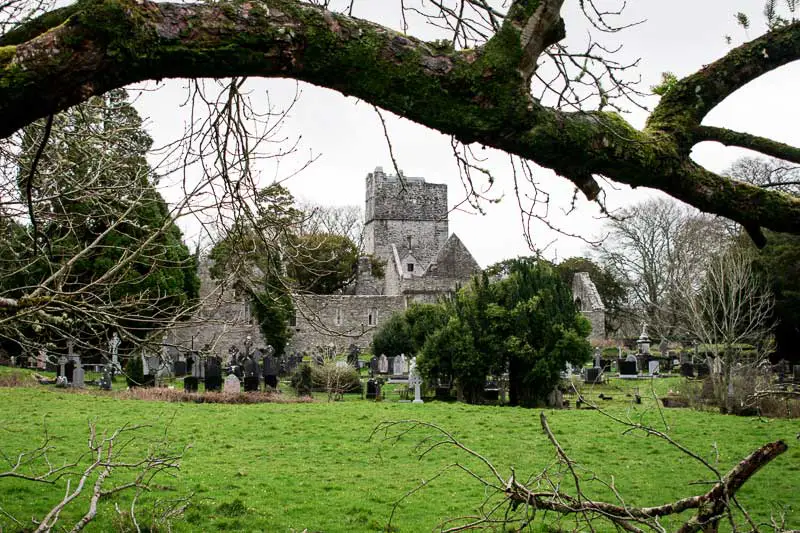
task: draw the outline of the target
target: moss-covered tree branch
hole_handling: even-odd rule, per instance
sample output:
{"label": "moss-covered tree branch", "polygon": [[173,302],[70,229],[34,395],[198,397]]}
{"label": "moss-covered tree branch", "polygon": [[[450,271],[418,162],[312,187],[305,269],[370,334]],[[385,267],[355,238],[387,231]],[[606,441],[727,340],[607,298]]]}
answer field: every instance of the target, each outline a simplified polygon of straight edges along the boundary
{"label": "moss-covered tree branch", "polygon": [[800,148],[759,136],[723,128],[707,126],[701,126],[695,129],[695,139],[697,142],[704,141],[716,141],[728,146],[736,146],[756,151],[766,155],[778,158],[787,161],[800,164]]}
{"label": "moss-covered tree branch", "polygon": [[712,109],[741,87],[766,73],[776,69],[800,58],[800,22],[795,22],[773,31],[731,50],[728,54],[697,72],[682,79],[668,89],[648,121],[648,129],[669,131],[675,135],[681,149],[688,153],[693,143],[692,132]]}
{"label": "moss-covered tree branch", "polygon": [[[26,41],[0,47],[0,136],[8,136],[26,124],[116,87],[150,79],[243,76],[290,77],[351,95],[465,142],[490,146],[549,167],[576,184],[591,198],[598,190],[592,176],[603,175],[628,185],[654,187],[701,209],[733,219],[750,228],[768,227],[781,232],[800,233],[800,201],[787,195],[731,180],[707,171],[690,160],[687,146],[694,141],[694,131],[707,110],[742,84],[800,55],[800,25],[791,25],[731,52],[718,62],[676,84],[663,99],[644,132],[634,128],[613,112],[567,113],[547,108],[532,97],[521,64],[526,56],[524,38],[547,44],[560,37],[558,19],[548,10],[550,23],[541,26],[547,35],[524,32],[528,22],[535,20],[544,4],[554,8],[559,1],[515,1],[500,31],[481,48],[459,51],[418,40],[370,22],[334,13],[296,0],[194,4],[155,3],[139,0],[81,0],[67,19]],[[698,106],[697,82],[703,104]]]}

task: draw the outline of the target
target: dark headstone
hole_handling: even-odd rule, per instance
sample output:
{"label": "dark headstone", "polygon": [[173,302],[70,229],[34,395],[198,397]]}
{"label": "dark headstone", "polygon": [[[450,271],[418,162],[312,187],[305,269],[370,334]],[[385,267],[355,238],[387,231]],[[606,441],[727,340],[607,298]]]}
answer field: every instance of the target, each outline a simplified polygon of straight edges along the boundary
{"label": "dark headstone", "polygon": [[264,377],[265,383],[265,385],[273,389],[277,388],[279,382],[278,380],[278,376],[276,375],[267,375]]}
{"label": "dark headstone", "polygon": [[694,364],[687,362],[685,362],[680,364],[681,372],[681,376],[690,378],[694,377]]}
{"label": "dark headstone", "polygon": [[102,375],[99,381],[99,386],[101,390],[105,390],[110,391],[112,388],[112,370],[111,365],[105,365]]}
{"label": "dark headstone", "polygon": [[244,370],[244,378],[259,378],[260,370],[257,360],[252,357],[248,357],[244,362],[243,366]]}
{"label": "dark headstone", "polygon": [[378,358],[374,355],[370,360],[370,372],[373,376],[374,375],[378,374]]}
{"label": "dark headstone", "polygon": [[243,383],[245,392],[258,392],[259,388],[260,379],[258,375],[253,376],[245,376]]}
{"label": "dark headstone", "polygon": [[199,379],[195,377],[184,377],[184,391],[190,393],[197,392],[198,390]]}
{"label": "dark headstone", "polygon": [[209,392],[219,392],[222,388],[222,383],[223,381],[221,375],[219,376],[210,377],[207,375],[205,379],[205,390]]}
{"label": "dark headstone", "polygon": [[697,377],[699,378],[703,378],[708,376],[710,372],[709,367],[707,364],[701,363],[696,366],[697,373]]}
{"label": "dark headstone", "polygon": [[270,376],[277,376],[279,372],[279,367],[276,360],[274,356],[266,356],[262,358],[263,374],[265,377]]}
{"label": "dark headstone", "polygon": [[800,365],[794,365],[793,370],[793,377],[794,381],[796,384],[800,384]]}
{"label": "dark headstone", "polygon": [[73,375],[75,368],[75,363],[72,359],[66,363],[65,368],[65,374],[64,374],[68,382],[71,383],[73,382]]}
{"label": "dark headstone", "polygon": [[173,371],[174,375],[178,377],[185,376],[187,373],[187,363],[184,361],[174,361],[173,366]]}
{"label": "dark headstone", "polygon": [[366,395],[366,399],[377,399],[380,395],[380,385],[378,381],[370,378],[367,382]]}
{"label": "dark headstone", "polygon": [[620,360],[618,363],[619,373],[621,375],[632,375],[634,376],[638,374],[637,365],[637,361],[629,361],[625,360],[625,361]]}
{"label": "dark headstone", "polygon": [[220,391],[222,387],[222,371],[220,362],[217,357],[209,357],[206,362],[205,375],[205,387],[206,391]]}
{"label": "dark headstone", "polygon": [[584,382],[588,384],[592,384],[600,382],[601,368],[587,368],[586,371],[586,376]]}

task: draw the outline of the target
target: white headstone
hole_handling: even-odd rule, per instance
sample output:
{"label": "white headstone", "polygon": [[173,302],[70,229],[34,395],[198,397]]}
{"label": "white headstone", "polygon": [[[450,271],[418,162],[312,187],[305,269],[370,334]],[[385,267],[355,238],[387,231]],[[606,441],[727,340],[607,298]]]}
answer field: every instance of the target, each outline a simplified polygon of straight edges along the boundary
{"label": "white headstone", "polygon": [[401,354],[394,359],[394,363],[393,374],[396,375],[405,375],[407,372],[407,366],[404,354]]}
{"label": "white headstone", "polygon": [[37,368],[40,370],[45,370],[46,368],[47,357],[46,352],[44,348],[41,348],[38,353],[37,360]]}
{"label": "white headstone", "polygon": [[388,368],[388,358],[384,355],[386,354],[381,354],[381,355],[378,360],[378,369],[379,373],[388,373],[389,369]]}
{"label": "white headstone", "polygon": [[658,374],[660,369],[660,362],[656,360],[652,360],[648,362],[648,368],[650,376]]}
{"label": "white headstone", "polygon": [[232,374],[231,374],[226,377],[223,387],[223,392],[228,393],[233,393],[237,394],[241,392],[241,385],[240,381],[238,377]]}

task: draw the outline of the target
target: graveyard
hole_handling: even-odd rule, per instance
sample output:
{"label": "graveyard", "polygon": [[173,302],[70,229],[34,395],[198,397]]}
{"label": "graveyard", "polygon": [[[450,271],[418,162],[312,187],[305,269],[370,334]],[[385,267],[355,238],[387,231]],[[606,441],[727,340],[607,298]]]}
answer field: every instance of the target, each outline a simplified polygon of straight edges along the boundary
{"label": "graveyard", "polygon": [[[366,398],[367,391],[342,394],[342,401],[331,402],[323,392],[313,393],[314,401],[292,402],[295,395],[286,379],[277,384],[283,401],[241,405],[132,399],[119,376],[110,392],[97,386],[60,388],[36,383],[32,372],[2,368],[0,377],[17,386],[0,388],[4,408],[2,452],[8,457],[32,448],[46,433],[51,437],[49,459],[55,464],[73,459],[85,449],[88,422],[96,423],[98,432],[110,432],[118,427],[143,425],[128,448],[131,454],[157,446],[181,451],[180,470],[157,479],[156,489],[137,499],[139,519],[145,522],[156,514],[152,507],[189,498],[184,514],[170,524],[174,531],[222,530],[239,531],[437,531],[446,521],[475,514],[484,499],[484,487],[466,473],[443,469],[457,460],[485,476],[479,463],[453,448],[441,448],[419,460],[417,445],[431,433],[413,430],[399,438],[371,432],[384,421],[420,420],[448,430],[466,446],[487,457],[498,470],[526,478],[554,465],[555,454],[539,424],[539,410],[493,405],[466,405],[425,397],[422,404],[413,402],[403,386],[386,380],[378,400]],[[703,492],[710,475],[697,461],[657,438],[628,431],[602,413],[669,429],[668,435],[724,472],[766,442],[783,439],[790,449],[758,473],[737,496],[757,521],[766,522],[782,513],[790,524],[799,520],[795,488],[800,485],[800,453],[796,447],[797,421],[721,415],[715,412],[684,409],[661,409],[657,399],[691,384],[678,374],[659,378],[631,380],[614,376],[588,383],[585,374],[571,377],[581,395],[601,409],[575,408],[574,396],[572,409],[544,409],[555,436],[586,473],[611,481],[629,505],[656,505]],[[63,497],[64,479],[51,486],[14,479],[1,479],[5,516],[41,517]],[[88,531],[124,530],[134,493],[128,491],[101,502]],[[64,524],[73,524],[85,511],[89,495],[83,495],[60,516]],[[586,491],[599,499],[610,497],[608,487],[587,481]],[[4,517],[3,530],[14,530],[14,523]],[[165,385],[178,391],[181,379]],[[369,369],[362,369],[363,381],[368,381]],[[596,531],[613,531],[598,523]],[[431,482],[415,492],[423,480]]]}

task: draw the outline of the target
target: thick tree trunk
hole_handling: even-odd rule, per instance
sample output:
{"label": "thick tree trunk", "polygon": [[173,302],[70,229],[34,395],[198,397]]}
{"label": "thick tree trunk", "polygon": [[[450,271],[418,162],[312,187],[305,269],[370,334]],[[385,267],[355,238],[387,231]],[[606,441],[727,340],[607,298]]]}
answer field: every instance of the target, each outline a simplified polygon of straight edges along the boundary
{"label": "thick tree trunk", "polygon": [[[154,3],[144,0],[82,0],[7,34],[0,41],[0,136],[8,136],[26,124],[113,88],[144,80],[180,77],[262,76],[294,78],[354,96],[463,141],[490,146],[549,167],[570,180],[591,199],[600,191],[592,175],[602,175],[635,187],[646,186],[659,189],[698,208],[739,221],[760,241],[759,226],[800,234],[800,200],[712,174],[692,162],[688,152],[696,141],[715,137],[715,132],[700,128],[700,121],[711,108],[744,83],[800,57],[800,23],[792,24],[736,49],[704,70],[676,84],[662,100],[643,132],[635,129],[613,112],[562,112],[547,108],[531,97],[528,81],[532,57],[563,34],[553,10],[560,2],[517,1],[510,7],[509,20],[483,47],[460,51],[420,41],[374,24],[292,0],[190,4]],[[792,160],[794,152],[771,144],[770,151]]]}

